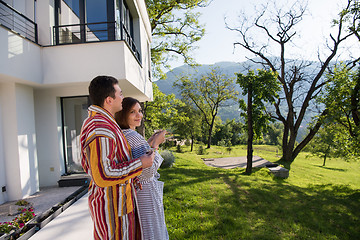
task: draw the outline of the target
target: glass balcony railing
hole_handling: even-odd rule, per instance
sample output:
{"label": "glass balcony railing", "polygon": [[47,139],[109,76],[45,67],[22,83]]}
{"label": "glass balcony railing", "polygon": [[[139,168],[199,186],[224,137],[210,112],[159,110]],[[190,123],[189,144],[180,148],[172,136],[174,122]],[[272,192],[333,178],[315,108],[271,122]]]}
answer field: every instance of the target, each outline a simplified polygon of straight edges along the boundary
{"label": "glass balcony railing", "polygon": [[66,44],[85,43],[90,42],[107,41],[122,40],[126,42],[131,50],[134,54],[138,61],[141,62],[141,58],[140,53],[137,48],[130,34],[127,30],[125,26],[116,22],[97,22],[99,23],[76,24],[54,26],[54,41],[55,45]]}
{"label": "glass balcony railing", "polygon": [[14,32],[19,35],[36,43],[38,43],[37,32],[37,24],[13,8],[11,6],[0,0],[0,25]]}

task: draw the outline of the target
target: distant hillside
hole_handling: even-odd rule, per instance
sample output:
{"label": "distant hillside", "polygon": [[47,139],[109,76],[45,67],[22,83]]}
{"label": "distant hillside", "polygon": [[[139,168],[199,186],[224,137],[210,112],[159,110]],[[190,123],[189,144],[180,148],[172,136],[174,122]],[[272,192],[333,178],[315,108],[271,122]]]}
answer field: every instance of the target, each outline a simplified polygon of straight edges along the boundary
{"label": "distant hillside", "polygon": [[[210,72],[214,68],[219,68],[221,71],[221,73],[226,75],[230,78],[234,78],[234,81],[236,81],[235,77],[235,73],[242,72],[240,73],[246,74],[248,71],[248,69],[254,69],[261,68],[261,65],[249,61],[239,63],[233,62],[219,62],[212,65],[203,65],[195,67],[194,68],[187,65],[184,65],[173,69],[173,70],[166,73],[166,80],[159,80],[155,82],[159,88],[163,93],[168,94],[174,93],[177,98],[180,98],[179,92],[177,90],[173,85],[175,81],[177,81],[178,77],[182,75],[187,75],[189,74],[194,75],[195,78],[206,74]],[[239,119],[238,102],[232,101],[226,104],[230,106],[220,108],[219,115],[224,122],[227,119]],[[235,84],[235,89],[240,93],[242,92],[238,84]]]}
{"label": "distant hillside", "polygon": [[[239,63],[233,62],[219,62],[212,65],[203,65],[195,67],[194,68],[187,65],[184,65],[173,69],[173,70],[166,73],[166,80],[160,80],[155,82],[161,91],[166,94],[173,93],[179,98],[179,92],[173,87],[173,83],[177,80],[180,75],[186,75],[190,74],[196,77],[210,73],[211,69],[216,67],[220,69],[222,74],[235,78],[235,73],[240,72],[246,74],[248,68],[255,69],[262,67],[260,65],[256,65],[249,61]],[[238,85],[236,85],[236,90],[240,92],[240,89]]]}
{"label": "distant hillside", "polygon": [[[239,73],[247,74],[249,69],[255,69],[262,68],[261,64],[256,64],[249,60],[247,61],[238,63],[234,62],[219,62],[212,65],[202,65],[195,67],[189,67],[188,65],[184,65],[173,69],[173,70],[166,73],[166,80],[160,80],[155,82],[159,88],[163,93],[168,94],[174,93],[177,98],[180,98],[179,92],[177,90],[173,85],[177,80],[179,76],[191,74],[196,78],[202,75],[204,75],[210,72],[212,68],[220,68],[221,73],[233,78],[235,79],[235,73]],[[230,106],[221,108],[219,112],[219,115],[224,122],[227,119],[239,119],[238,102],[233,101],[228,104],[226,104]],[[319,63],[313,62],[309,62],[311,67],[306,70],[308,75],[314,74],[315,71]],[[244,98],[241,94],[242,91],[238,85],[239,84],[235,84],[235,89],[240,93],[239,97]]]}

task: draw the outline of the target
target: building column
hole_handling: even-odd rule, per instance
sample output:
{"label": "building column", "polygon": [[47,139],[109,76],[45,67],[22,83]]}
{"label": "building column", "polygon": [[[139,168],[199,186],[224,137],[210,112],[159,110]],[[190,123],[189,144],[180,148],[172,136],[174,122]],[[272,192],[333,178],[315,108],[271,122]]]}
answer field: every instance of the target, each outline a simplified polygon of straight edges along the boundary
{"label": "building column", "polygon": [[20,171],[19,157],[17,132],[18,134],[17,125],[16,97],[15,83],[1,83],[0,92],[1,111],[2,120],[1,124],[2,132],[2,140],[3,158],[5,173],[5,183],[7,198],[7,200],[13,200],[22,198]]}

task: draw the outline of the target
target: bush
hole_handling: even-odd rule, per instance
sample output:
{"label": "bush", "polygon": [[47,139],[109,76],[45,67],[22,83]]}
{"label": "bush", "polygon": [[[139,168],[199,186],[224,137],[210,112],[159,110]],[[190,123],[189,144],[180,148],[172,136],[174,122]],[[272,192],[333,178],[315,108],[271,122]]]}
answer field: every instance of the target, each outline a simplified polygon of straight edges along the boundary
{"label": "bush", "polygon": [[172,141],[166,140],[161,146],[162,149],[168,149],[174,146],[174,141]]}
{"label": "bush", "polygon": [[216,145],[221,146],[225,146],[226,144],[225,140],[221,139],[223,140],[218,141],[218,144]]}
{"label": "bush", "polygon": [[175,157],[172,152],[168,150],[165,150],[160,153],[160,154],[163,159],[164,159],[160,167],[161,168],[168,168],[172,167],[175,162]]}
{"label": "bush", "polygon": [[25,206],[30,205],[28,204],[30,203],[25,200],[19,200],[14,204],[20,206]]}
{"label": "bush", "polygon": [[177,145],[176,148],[176,152],[178,153],[182,153],[182,150],[180,145]]}
{"label": "bush", "polygon": [[205,155],[206,153],[206,152],[205,148],[201,145],[200,145],[197,151],[197,154],[200,155]]}

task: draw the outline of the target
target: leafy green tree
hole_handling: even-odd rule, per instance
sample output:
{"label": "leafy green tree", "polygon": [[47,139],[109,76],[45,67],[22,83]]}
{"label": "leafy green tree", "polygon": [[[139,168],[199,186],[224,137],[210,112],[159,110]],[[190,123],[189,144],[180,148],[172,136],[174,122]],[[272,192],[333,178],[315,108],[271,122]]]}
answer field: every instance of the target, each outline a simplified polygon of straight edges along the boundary
{"label": "leafy green tree", "polygon": [[271,119],[270,115],[266,113],[266,103],[273,104],[278,96],[277,92],[281,90],[279,84],[276,80],[277,74],[271,71],[259,69],[256,74],[253,70],[249,70],[247,75],[243,75],[242,73],[237,73],[237,82],[243,90],[243,95],[247,95],[247,104],[243,98],[239,100],[241,112],[241,116],[245,118],[247,123],[248,140],[247,145],[247,166],[246,171],[249,175],[252,171],[253,147],[253,138],[261,138]]}
{"label": "leafy green tree", "polygon": [[235,121],[235,119],[231,119],[233,120],[225,120],[227,121],[216,126],[216,127],[214,135],[212,139],[212,143],[218,145],[225,146],[228,141],[230,141],[232,145],[245,144],[247,140],[243,140],[246,134],[244,131],[244,124],[240,122]]}
{"label": "leafy green tree", "polygon": [[336,148],[334,138],[335,140],[335,133],[334,128],[333,128],[329,126],[325,128],[321,127],[312,140],[307,148],[312,154],[320,157],[323,158],[323,166],[325,166],[327,157],[331,157],[334,156],[335,148]]}
{"label": "leafy green tree", "polygon": [[270,124],[269,127],[268,126],[267,131],[264,136],[265,142],[265,144],[272,145],[276,145],[276,146],[281,144],[281,139],[283,131],[283,126],[280,122],[277,122]]}
{"label": "leafy green tree", "polygon": [[153,82],[153,101],[144,103],[144,108],[143,106],[144,113],[144,117],[143,119],[145,127],[145,137],[149,137],[153,134],[155,129],[171,129],[171,123],[172,119],[177,118],[177,111],[174,106],[180,104],[178,99],[176,99],[174,94],[167,95],[160,91],[156,84]]}
{"label": "leafy green tree", "polygon": [[179,88],[183,101],[188,104],[193,104],[196,108],[200,110],[203,119],[207,127],[208,134],[207,135],[207,148],[210,148],[213,129],[216,118],[220,107],[226,104],[228,100],[236,100],[238,93],[234,89],[234,78],[229,78],[225,75],[220,73],[220,69],[212,69],[211,72],[198,78],[194,78],[193,80],[190,80],[191,76],[187,75],[183,76],[180,76],[179,80],[174,83],[174,86]]}
{"label": "leafy green tree", "polygon": [[326,77],[330,80],[325,88],[326,92],[321,95],[317,99],[319,103],[324,104],[326,109],[331,113],[326,116],[326,121],[338,123],[343,127],[340,131],[347,131],[353,144],[350,144],[354,147],[353,152],[360,152],[360,69],[354,70],[349,69],[344,63],[338,67],[335,68],[333,73],[328,73]]}
{"label": "leafy green tree", "polygon": [[174,119],[172,119],[172,127],[173,133],[178,135],[180,139],[190,139],[191,143],[191,151],[193,151],[194,142],[196,138],[200,135],[201,131],[201,121],[198,120],[201,119],[201,114],[199,110],[193,107],[195,106],[183,103],[182,104],[178,104],[175,108],[176,108],[178,113],[178,117]]}
{"label": "leafy green tree", "polygon": [[150,20],[152,35],[151,58],[153,73],[154,77],[165,77],[164,68],[170,68],[169,62],[175,59],[179,56],[183,57],[184,63],[191,64],[195,64],[194,60],[191,56],[191,54],[195,48],[194,44],[204,36],[205,30],[204,25],[200,24],[198,18],[199,20],[200,13],[195,11],[196,8],[201,7],[206,7],[210,1],[208,0],[145,0]]}

